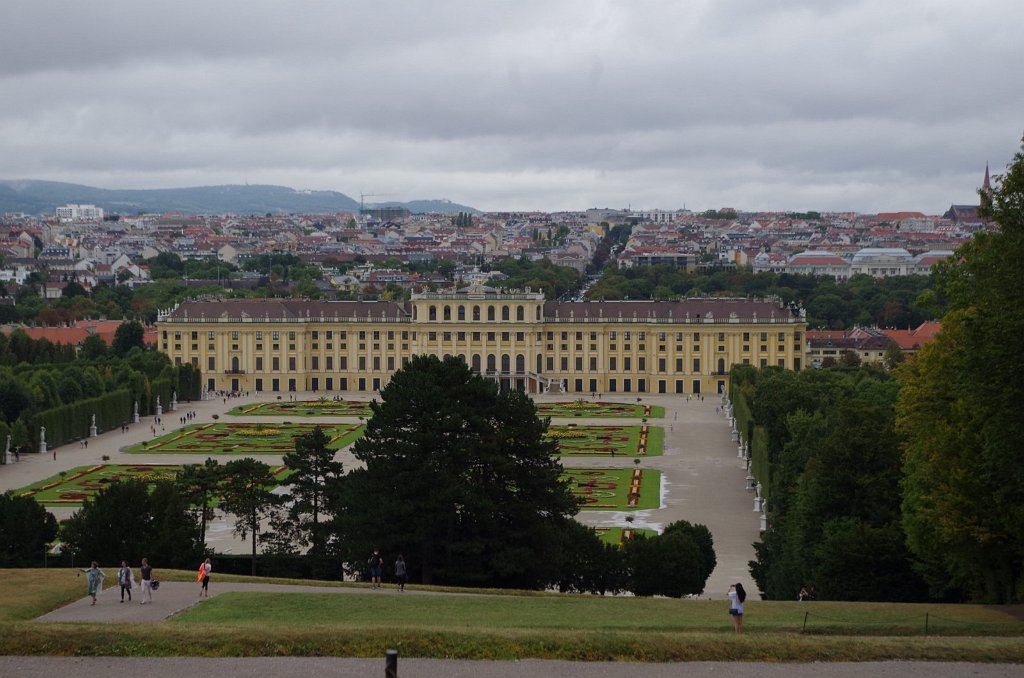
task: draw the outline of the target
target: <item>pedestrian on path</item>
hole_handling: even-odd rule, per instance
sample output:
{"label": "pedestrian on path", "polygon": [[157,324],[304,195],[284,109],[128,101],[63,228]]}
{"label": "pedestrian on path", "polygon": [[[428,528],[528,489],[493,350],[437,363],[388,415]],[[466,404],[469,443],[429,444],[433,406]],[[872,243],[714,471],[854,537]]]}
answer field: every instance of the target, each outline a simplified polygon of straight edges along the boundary
{"label": "pedestrian on path", "polygon": [[204,562],[200,564],[197,574],[197,583],[201,583],[200,597],[208,597],[208,586],[212,569],[212,565],[210,560],[208,557]]}
{"label": "pedestrian on path", "polygon": [[102,590],[102,584],[106,575],[98,566],[97,561],[92,561],[90,568],[80,568],[80,573],[85,573],[87,576],[87,594],[92,597],[92,601],[91,605],[95,605],[97,600],[97,596]]}
{"label": "pedestrian on path", "polygon": [[405,585],[408,579],[407,572],[407,567],[402,555],[398,555],[395,565],[395,573],[399,591],[404,592]]}
{"label": "pedestrian on path", "polygon": [[147,558],[142,558],[140,570],[141,579],[142,599],[139,604],[152,603],[152,569]]}
{"label": "pedestrian on path", "polygon": [[381,587],[382,564],[383,560],[381,555],[379,549],[375,549],[367,561],[370,568],[370,573],[372,585],[372,588],[376,589]]}
{"label": "pedestrian on path", "polygon": [[133,573],[127,562],[123,560],[120,568],[118,572],[118,580],[120,588],[121,599],[120,602],[123,603],[125,598],[125,593],[127,593],[129,603],[132,599],[132,589],[134,582]]}

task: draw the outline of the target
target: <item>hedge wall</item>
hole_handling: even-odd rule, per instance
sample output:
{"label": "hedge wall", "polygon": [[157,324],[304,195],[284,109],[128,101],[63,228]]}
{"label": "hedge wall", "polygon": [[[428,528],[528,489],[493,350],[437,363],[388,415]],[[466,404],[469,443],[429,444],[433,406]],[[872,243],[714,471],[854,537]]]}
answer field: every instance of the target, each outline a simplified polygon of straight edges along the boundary
{"label": "hedge wall", "polygon": [[744,440],[750,451],[752,474],[761,484],[763,496],[769,497],[771,484],[771,467],[768,451],[768,436],[763,426],[759,426],[753,419],[747,399],[747,389],[744,383],[738,380],[733,380],[730,390],[730,398],[736,420],[737,429],[742,432]]}
{"label": "hedge wall", "polygon": [[131,420],[132,404],[130,393],[127,389],[121,389],[93,398],[83,400],[42,411],[28,417],[26,423],[32,443],[32,451],[37,451],[39,446],[40,426],[46,427],[46,441],[49,449],[89,436],[93,415],[95,415],[98,433],[118,427]]}
{"label": "hedge wall", "polygon": [[[256,575],[264,576],[303,579],[342,580],[342,565],[335,559],[323,556],[301,555],[272,555],[262,554],[257,556],[256,565]],[[235,555],[215,554],[210,557],[215,578],[217,572],[247,575],[252,573],[252,555]]]}

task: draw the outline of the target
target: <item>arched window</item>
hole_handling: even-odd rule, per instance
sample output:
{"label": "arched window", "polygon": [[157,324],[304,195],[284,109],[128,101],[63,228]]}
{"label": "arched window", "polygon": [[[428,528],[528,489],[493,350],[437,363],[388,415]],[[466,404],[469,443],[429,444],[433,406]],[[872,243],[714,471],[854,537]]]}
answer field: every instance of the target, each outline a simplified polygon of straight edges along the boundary
{"label": "arched window", "polygon": [[239,359],[237,356],[233,356],[231,364],[232,366],[231,368],[233,372],[237,373],[239,370]]}
{"label": "arched window", "polygon": [[487,359],[487,368],[488,372],[492,372],[496,370],[496,359],[494,354],[488,354]]}
{"label": "arched window", "polygon": [[488,310],[487,317],[488,321],[494,321],[495,319],[495,311],[494,306],[488,306]]}
{"label": "arched window", "polygon": [[433,321],[437,320],[437,310],[435,306],[430,306],[428,314],[428,320]]}
{"label": "arched window", "polygon": [[537,354],[536,359],[536,372],[540,375],[543,371],[543,354]]}
{"label": "arched window", "polygon": [[418,308],[419,307],[415,306],[413,308],[413,319],[416,320],[418,316]]}
{"label": "arched window", "polygon": [[510,371],[511,365],[511,360],[509,354],[503,354],[501,358],[501,371],[506,373]]}
{"label": "arched window", "polygon": [[725,358],[719,358],[718,361],[718,371],[717,369],[718,374],[723,374],[726,372],[725,365]]}
{"label": "arched window", "polygon": [[480,372],[481,364],[481,359],[479,354],[474,354],[472,357],[472,370],[478,373]]}
{"label": "arched window", "polygon": [[443,307],[443,318],[446,322],[451,320],[451,307],[447,305]]}
{"label": "arched window", "polygon": [[445,353],[443,356],[442,360],[446,360],[451,357],[450,354]]}
{"label": "arched window", "polygon": [[505,304],[502,308],[502,321],[506,321],[510,320],[510,314],[509,307]]}
{"label": "arched window", "polygon": [[472,321],[478,321],[481,319],[480,308],[477,304],[472,309]]}
{"label": "arched window", "polygon": [[465,321],[465,307],[461,305],[457,309],[457,320],[461,321]]}
{"label": "arched window", "polygon": [[518,354],[516,357],[516,371],[518,374],[522,374],[526,372],[526,368],[525,366],[526,360],[524,355]]}
{"label": "arched window", "polygon": [[516,317],[517,321],[525,321],[525,310],[523,306],[519,305],[516,312]]}
{"label": "arched window", "polygon": [[463,363],[464,365],[466,362],[466,356],[463,354],[459,354],[458,357],[459,361]]}
{"label": "arched window", "polygon": [[541,320],[541,310],[542,310],[540,305],[539,304],[536,308],[536,320],[539,321]]}

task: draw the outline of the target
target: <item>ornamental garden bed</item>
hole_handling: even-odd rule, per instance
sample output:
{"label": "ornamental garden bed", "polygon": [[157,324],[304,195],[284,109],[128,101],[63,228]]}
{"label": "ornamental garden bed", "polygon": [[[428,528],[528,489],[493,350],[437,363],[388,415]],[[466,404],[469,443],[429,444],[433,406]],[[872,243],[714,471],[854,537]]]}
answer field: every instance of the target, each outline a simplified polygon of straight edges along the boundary
{"label": "ornamental garden bed", "polygon": [[649,537],[658,535],[656,531],[644,528],[622,527],[596,527],[595,530],[601,540],[607,543],[615,545],[621,545],[637,536],[641,535]]}
{"label": "ornamental garden bed", "polygon": [[[33,496],[42,506],[59,507],[80,507],[85,500],[93,497],[103,488],[119,480],[130,479],[154,482],[161,480],[172,480],[184,467],[179,464],[139,464],[131,465],[102,464],[98,465],[78,467],[14,491],[15,495]],[[282,480],[287,474],[287,470],[283,465],[273,470],[275,477]]]}
{"label": "ornamental garden bed", "polygon": [[[125,453],[142,454],[260,455],[265,454],[282,455],[294,450],[294,437],[312,432],[316,424],[268,424],[215,423],[192,425],[143,443],[126,448]],[[362,435],[365,427],[361,424],[322,426],[329,439],[328,448],[340,449],[352,443]]]}
{"label": "ornamental garden bed", "polygon": [[640,403],[623,403],[619,402],[589,401],[583,399],[569,402],[555,402],[537,403],[538,415],[544,417],[562,418],[567,417],[618,418],[659,418],[664,417],[664,407],[647,405]]}
{"label": "ornamental garden bed", "polygon": [[255,403],[236,407],[226,413],[227,415],[244,416],[288,416],[307,417],[330,416],[367,417],[371,415],[370,403],[365,401],[354,401],[323,399],[309,401]]}
{"label": "ornamental garden bed", "polygon": [[645,425],[639,426],[562,425],[551,425],[545,436],[557,440],[560,456],[628,457],[647,456],[659,456],[663,454],[663,444],[664,432],[662,428]]}
{"label": "ornamental garden bed", "polygon": [[581,510],[598,511],[623,511],[653,509],[660,507],[660,470],[637,468],[622,469],[565,468],[560,477],[569,483],[570,490],[579,501]]}

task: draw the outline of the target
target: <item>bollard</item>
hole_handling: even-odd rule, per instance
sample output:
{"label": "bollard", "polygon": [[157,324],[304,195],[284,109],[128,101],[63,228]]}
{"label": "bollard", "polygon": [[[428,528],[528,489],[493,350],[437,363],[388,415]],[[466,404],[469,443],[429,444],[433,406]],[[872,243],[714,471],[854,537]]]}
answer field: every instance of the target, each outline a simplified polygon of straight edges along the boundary
{"label": "bollard", "polygon": [[397,665],[398,653],[397,649],[388,649],[386,652],[386,657],[385,678],[397,678]]}

